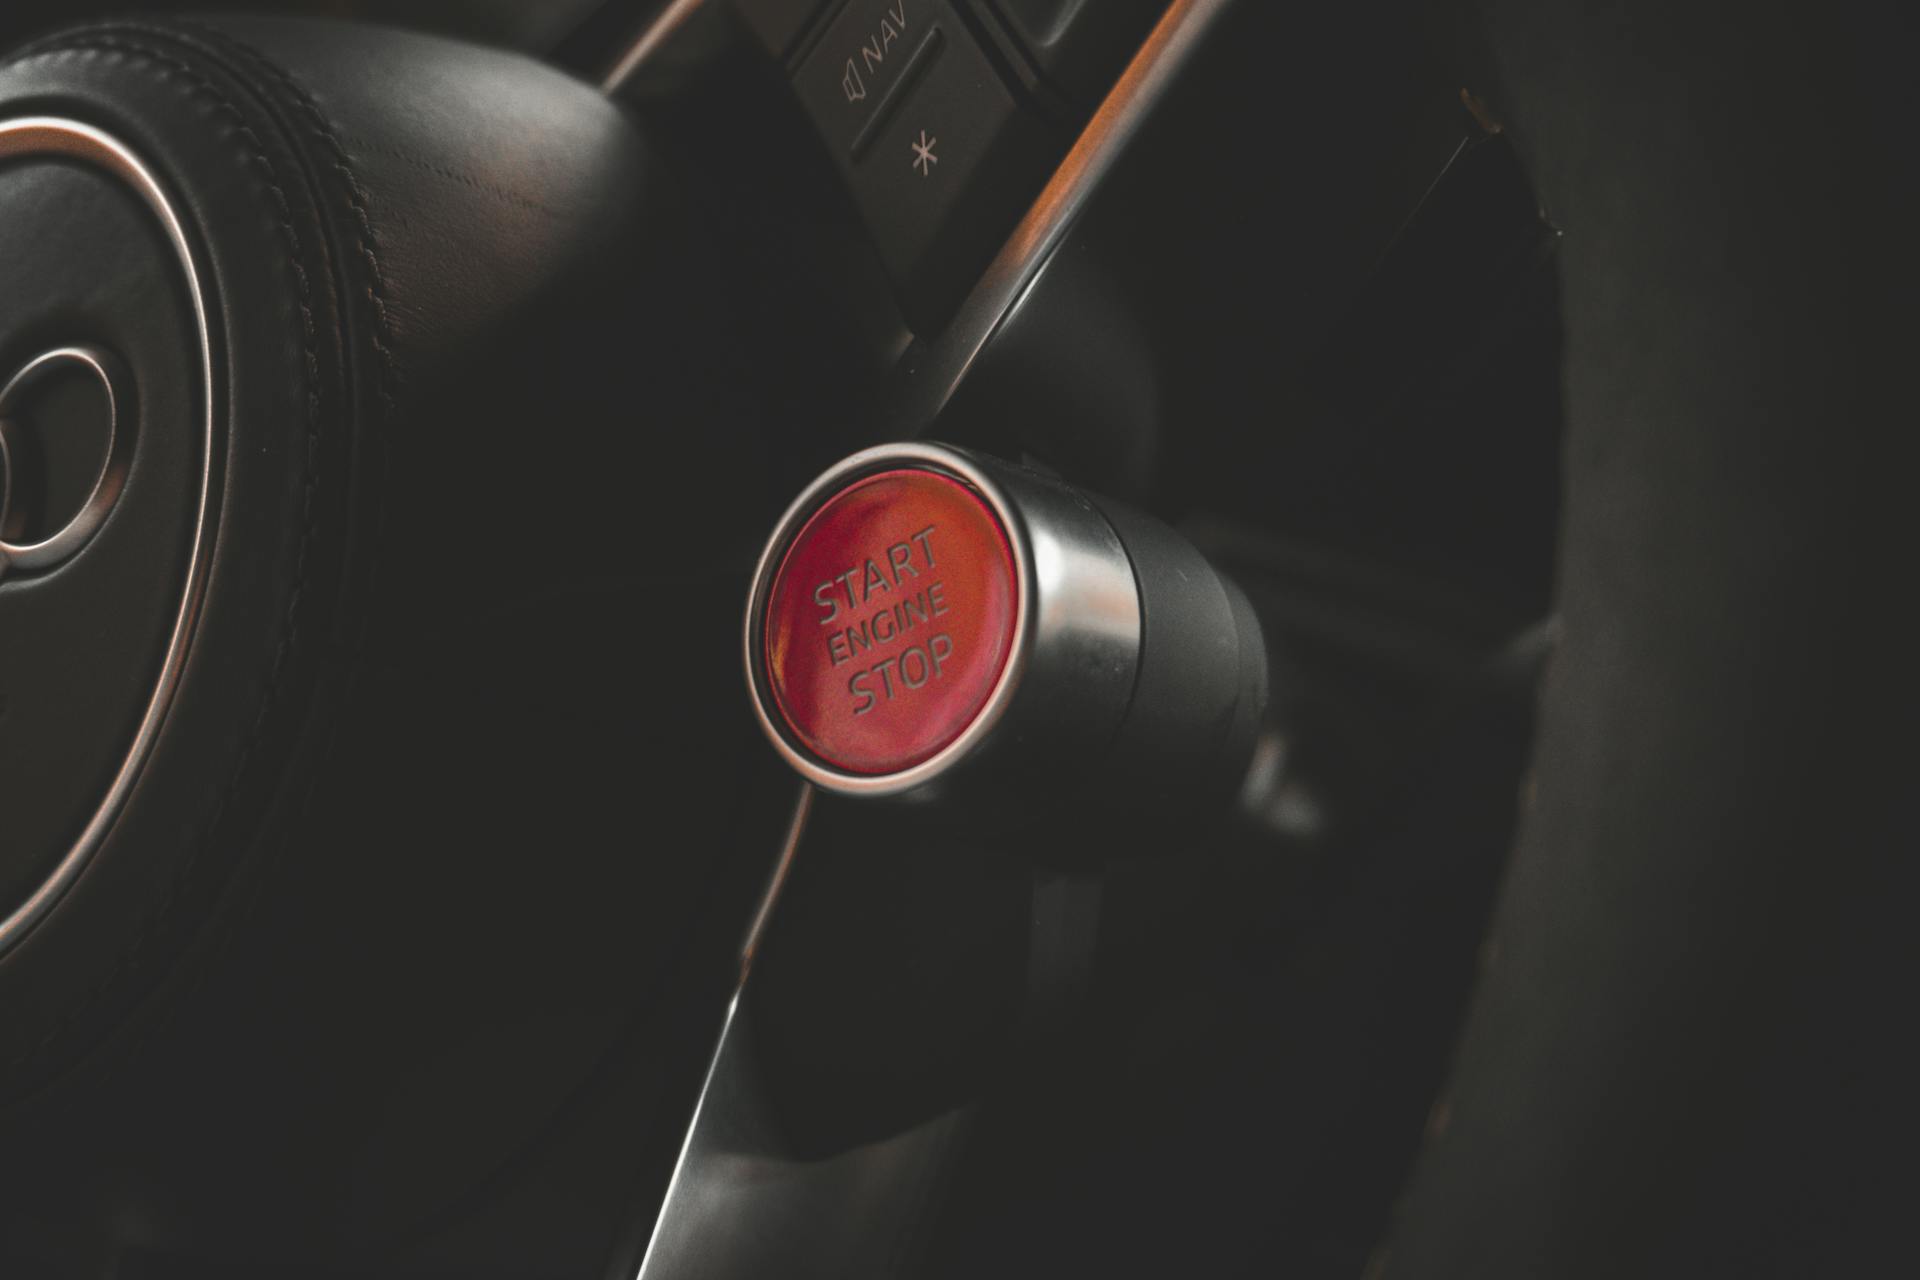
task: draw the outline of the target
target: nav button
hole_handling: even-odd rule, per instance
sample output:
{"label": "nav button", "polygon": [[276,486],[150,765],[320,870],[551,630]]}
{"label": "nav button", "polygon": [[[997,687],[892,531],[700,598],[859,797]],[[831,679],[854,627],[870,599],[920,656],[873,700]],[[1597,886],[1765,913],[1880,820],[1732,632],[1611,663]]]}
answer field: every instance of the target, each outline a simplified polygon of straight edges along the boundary
{"label": "nav button", "polygon": [[897,92],[905,92],[937,50],[941,27],[954,25],[950,11],[933,0],[853,0],[835,17],[796,74],[795,87],[820,133],[843,161],[864,147],[855,145],[892,110]]}

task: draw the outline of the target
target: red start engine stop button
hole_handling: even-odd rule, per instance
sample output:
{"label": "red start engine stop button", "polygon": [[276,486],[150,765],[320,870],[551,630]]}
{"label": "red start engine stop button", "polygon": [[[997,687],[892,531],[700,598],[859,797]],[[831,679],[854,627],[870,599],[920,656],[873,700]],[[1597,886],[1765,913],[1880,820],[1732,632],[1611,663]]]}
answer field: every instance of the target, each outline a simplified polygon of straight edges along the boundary
{"label": "red start engine stop button", "polygon": [[942,473],[921,469],[895,469],[855,480],[820,506],[793,537],[770,585],[764,617],[764,655],[771,696],[793,737],[824,764],[847,773],[884,776],[921,764],[958,739],[986,706],[1010,657],[1019,607],[1015,563],[1008,537],[993,510],[971,487]]}

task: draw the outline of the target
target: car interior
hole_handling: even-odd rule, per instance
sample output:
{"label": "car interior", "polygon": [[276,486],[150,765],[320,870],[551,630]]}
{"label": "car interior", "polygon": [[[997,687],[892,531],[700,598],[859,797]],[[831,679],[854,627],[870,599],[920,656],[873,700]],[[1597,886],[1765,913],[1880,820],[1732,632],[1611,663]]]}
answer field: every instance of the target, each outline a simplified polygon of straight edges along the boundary
{"label": "car interior", "polygon": [[1912,578],[1913,92],[1891,11],[1627,0],[12,0],[0,7],[0,1278],[674,1280],[1199,1276],[1372,1280],[1869,1275],[1904,1271],[1916,1201],[1913,632],[1893,585]]}

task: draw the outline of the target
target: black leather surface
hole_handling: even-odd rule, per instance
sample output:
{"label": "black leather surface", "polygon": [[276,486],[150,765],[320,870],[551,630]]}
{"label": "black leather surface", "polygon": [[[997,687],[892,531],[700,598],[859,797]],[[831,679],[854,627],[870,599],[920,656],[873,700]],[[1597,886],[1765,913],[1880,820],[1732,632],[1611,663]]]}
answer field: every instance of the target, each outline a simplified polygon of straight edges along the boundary
{"label": "black leather surface", "polygon": [[[185,22],[89,27],[53,37],[0,64],[0,114],[66,113],[113,132],[145,158],[182,205],[212,285],[218,355],[219,499],[211,578],[184,682],[136,794],[81,882],[0,968],[0,1259],[40,1274],[92,1274],[111,1265],[375,1274],[477,1266],[590,1270],[629,1212],[663,1182],[726,981],[739,917],[771,841],[756,805],[728,799],[762,755],[738,695],[734,631],[741,562],[772,501],[749,434],[755,421],[717,365],[715,302],[699,289],[703,246],[653,179],[634,129],[596,91],[522,59],[430,38],[318,22]],[[525,1161],[545,1162],[560,1211],[531,1228],[494,1205]],[[467,1221],[465,1261],[435,1254],[438,1230]]]}
{"label": "black leather surface", "polygon": [[[56,912],[0,962],[6,1007],[4,1059],[11,1089],[59,1070],[74,1048],[109,1025],[154,971],[131,958],[148,955],[157,965],[203,912],[257,824],[307,718],[325,655],[315,633],[338,604],[345,519],[354,506],[348,459],[361,414],[349,377],[354,344],[346,326],[319,194],[306,187],[299,160],[239,84],[173,41],[125,29],[101,29],[19,57],[3,73],[7,114],[67,114],[118,134],[161,175],[209,260],[221,357],[219,550],[176,709],[115,834]],[[192,432],[190,421],[149,423],[156,438]],[[24,296],[10,308],[31,318],[41,300]]]}
{"label": "black leather surface", "polygon": [[1483,986],[1383,1272],[1398,1277],[1854,1275],[1902,1265],[1914,1180],[1912,985],[1911,629],[1902,618],[1913,545],[1905,495],[1912,451],[1898,334],[1911,287],[1911,185],[1883,25],[1863,11],[1615,3],[1493,5],[1485,27],[1506,89],[1501,102],[1564,238],[1568,490],[1559,593],[1564,636],[1544,697],[1535,794],[1488,949]]}

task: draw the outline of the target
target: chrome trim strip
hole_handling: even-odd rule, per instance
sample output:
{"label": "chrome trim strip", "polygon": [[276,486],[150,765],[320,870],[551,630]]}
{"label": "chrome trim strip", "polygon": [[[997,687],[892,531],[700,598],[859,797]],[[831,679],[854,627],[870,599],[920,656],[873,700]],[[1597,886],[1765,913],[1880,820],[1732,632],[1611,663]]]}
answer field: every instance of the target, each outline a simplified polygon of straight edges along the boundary
{"label": "chrome trim strip", "polygon": [[662,1230],[673,1213],[677,1194],[683,1193],[690,1158],[713,1092],[716,1077],[731,1046],[735,1019],[753,961],[789,874],[809,819],[816,792],[811,785],[803,782],[775,865],[742,947],[738,982],[728,1003],[720,1032],[665,1193],[647,1247],[635,1276],[644,1278],[660,1244]]}
{"label": "chrome trim strip", "polygon": [[985,347],[1019,306],[1103,179],[1110,172],[1204,36],[1233,0],[1173,0],[1032,206],[947,325],[924,346],[912,349],[900,369],[897,397],[881,420],[887,430],[906,435],[926,430],[949,401]]}
{"label": "chrome trim strip", "polygon": [[654,53],[676,34],[676,33],[708,0],[670,0],[638,36],[633,44],[603,80],[601,85],[602,91],[611,94],[619,91]]}
{"label": "chrome trim strip", "polygon": [[105,795],[76,840],[38,889],[0,922],[0,955],[17,942],[45,915],[79,875],[119,815],[154,744],[184,669],[203,590],[212,543],[207,526],[212,497],[215,443],[213,351],[205,289],[185,227],[162,184],[130,148],[96,127],[66,118],[36,115],[0,122],[0,164],[32,155],[56,155],[95,164],[130,185],[155,216],[180,262],[194,314],[201,357],[202,452],[194,531],[179,605],[158,678],[132,742]]}
{"label": "chrome trim strip", "polygon": [[723,1066],[735,1050],[734,1033],[742,991],[737,987],[727,1005],[720,1033],[713,1051],[666,1191],[645,1251],[634,1274],[635,1280],[647,1280],[662,1273],[654,1269],[664,1230],[679,1216],[677,1205],[685,1195],[696,1139],[704,1134],[703,1123],[711,1124],[707,1110],[717,1097],[716,1082]]}
{"label": "chrome trim strip", "polygon": [[781,850],[743,942],[740,955],[740,984],[744,985],[763,940],[777,902],[788,880],[796,852],[810,816],[816,791],[810,784],[803,781]]}
{"label": "chrome trim strip", "polygon": [[[7,436],[7,425],[4,416],[0,414],[0,534],[5,533],[11,498],[12,472],[13,466]],[[0,574],[4,574],[7,564],[4,555],[0,553]],[[0,397],[0,409],[4,409],[4,397]]]}

